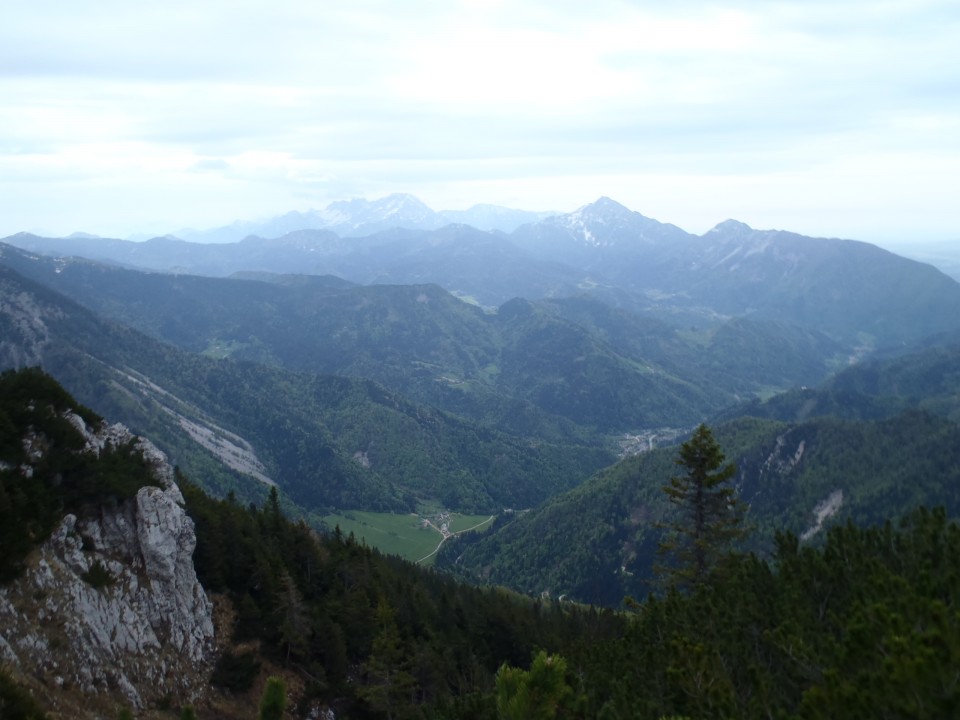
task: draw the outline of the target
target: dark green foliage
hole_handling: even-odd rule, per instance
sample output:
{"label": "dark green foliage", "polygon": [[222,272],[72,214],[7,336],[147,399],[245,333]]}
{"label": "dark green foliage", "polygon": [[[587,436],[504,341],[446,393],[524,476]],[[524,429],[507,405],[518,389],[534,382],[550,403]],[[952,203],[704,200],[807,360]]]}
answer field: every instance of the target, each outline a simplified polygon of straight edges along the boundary
{"label": "dark green foliage", "polygon": [[72,413],[89,425],[102,422],[99,417],[73,400],[57,382],[37,368],[0,373],[0,489],[0,583],[16,576],[28,551],[47,537],[66,512],[81,514],[93,511],[105,504],[115,504],[133,496],[140,487],[152,483],[151,470],[139,451],[131,445],[103,448],[98,455],[84,451],[86,439],[66,415]]}
{"label": "dark green foliage", "polygon": [[802,547],[794,535],[780,535],[776,553],[769,564],[749,555],[733,556],[722,574],[714,575],[688,595],[672,594],[643,603],[623,639],[597,647],[583,667],[590,705],[588,716],[649,717],[677,714],[691,717],[784,718],[890,717],[929,718],[954,717],[960,705],[960,686],[956,674],[960,653],[960,529],[942,510],[916,512],[899,528],[889,524],[865,530],[848,525],[831,529],[822,548]]}
{"label": "dark green foliage", "polygon": [[[736,486],[739,498],[751,508],[745,519],[751,530],[747,547],[763,554],[773,551],[775,532],[785,529],[800,535],[811,531],[808,542],[818,542],[823,531],[817,532],[815,509],[830,498],[843,496],[833,516],[824,519],[824,527],[851,519],[860,525],[877,524],[922,505],[944,504],[950,517],[960,516],[960,425],[925,412],[909,411],[881,421],[845,421],[821,417],[797,424],[746,418],[717,425],[712,432],[737,467]],[[562,594],[583,601],[619,606],[624,596],[643,597],[652,590],[653,568],[662,533],[656,525],[671,521],[670,506],[661,489],[676,472],[676,448],[663,448],[624,460],[571,491],[554,498],[529,513],[501,517],[491,532],[444,543],[437,564],[471,579],[504,584],[529,593],[548,591],[555,597]]]}
{"label": "dark green foliage", "polygon": [[672,583],[682,586],[700,583],[717,564],[719,559],[731,549],[731,542],[743,536],[741,525],[742,510],[730,482],[736,472],[736,466],[732,463],[724,464],[725,457],[709,428],[701,424],[687,441],[681,444],[676,462],[685,474],[671,477],[670,482],[662,488],[675,509],[675,515],[664,527],[668,534],[660,541],[659,552],[668,558],[664,570]]}
{"label": "dark green foliage", "polygon": [[496,677],[496,696],[498,715],[503,720],[550,720],[577,717],[575,710],[577,699],[567,677],[567,664],[563,657],[549,655],[543,651],[536,653],[529,672],[506,665],[501,666]]}
{"label": "dark green foliage", "polygon": [[270,676],[267,680],[263,694],[261,698],[259,709],[259,720],[282,720],[287,701],[286,694],[286,687],[282,678],[274,676]]}
{"label": "dark green foliage", "polygon": [[725,419],[745,415],[796,422],[819,416],[826,416],[854,420],[876,420],[894,417],[908,409],[919,409],[956,421],[960,420],[960,347],[955,342],[941,346],[936,346],[893,357],[865,362],[845,369],[817,388],[795,390],[775,396],[764,402],[754,401],[748,404],[735,406],[721,414]]}
{"label": "dark green foliage", "polygon": [[[802,543],[794,533],[777,532],[769,560],[753,554],[731,554],[684,594],[672,590],[636,604],[631,616],[568,604],[534,601],[500,589],[460,586],[450,578],[380,554],[340,534],[324,537],[282,516],[279,493],[271,493],[261,508],[210,499],[181,476],[182,489],[197,530],[196,569],[207,590],[226,593],[238,611],[234,640],[254,640],[246,654],[225,653],[214,670],[213,684],[242,692],[252,686],[266,658],[301,677],[305,685],[302,701],[320,700],[342,717],[492,720],[496,717],[593,718],[735,717],[796,719],[848,717],[954,718],[960,706],[960,528],[944,509],[918,510],[903,521],[861,528],[849,522],[824,530],[821,544]],[[827,420],[798,428],[752,420],[717,428],[724,447],[750,448],[759,441],[763,452],[745,452],[739,466],[778,467],[779,459],[795,457],[793,432],[801,432],[810,456],[821,434],[834,443],[853,438],[880,457],[863,472],[877,473],[885,447],[912,448],[922,473],[958,452],[953,423],[917,412],[901,423],[851,424]],[[5,717],[44,717],[27,694],[0,671],[0,705]],[[683,456],[685,468],[706,457],[705,467],[724,467],[717,447],[706,433]],[[633,467],[670,474],[676,469],[673,451],[632,459]],[[901,500],[910,498],[908,477],[880,475],[877,492]],[[268,682],[262,710],[282,716],[283,688]],[[54,423],[45,457],[56,457],[73,435]],[[956,476],[942,476],[946,496],[955,494]],[[118,501],[112,488],[99,496],[99,507]],[[603,480],[618,493],[616,468]],[[47,493],[54,498],[72,484],[65,481]],[[82,494],[90,510],[95,508],[89,488]],[[861,507],[879,509],[889,498]],[[864,485],[854,485],[850,492],[867,493]]]}
{"label": "dark green foliage", "polygon": [[[185,432],[180,417],[225,437],[235,434],[239,447],[248,442],[272,479],[282,488],[286,499],[304,510],[322,515],[334,508],[411,511],[420,500],[442,503],[461,512],[494,512],[503,507],[531,507],[557,491],[571,487],[613,460],[613,454],[593,435],[566,431],[553,434],[557,442],[536,441],[406,401],[377,383],[356,378],[302,375],[250,363],[239,363],[194,355],[98,319],[69,301],[22,278],[0,264],[0,289],[9,297],[28,297],[43,313],[53,341],[44,349],[43,365],[77,396],[155,442],[176,463],[220,497],[233,490],[241,501],[261,503],[267,488],[262,483],[227,469]],[[506,410],[517,418],[530,417],[519,400]],[[442,385],[430,378],[430,388]]]}
{"label": "dark green foliage", "polygon": [[[234,641],[259,640],[259,656],[303,673],[308,682],[308,694],[336,707],[338,715],[379,718],[425,717],[491,717],[494,676],[501,663],[521,664],[538,648],[568,654],[584,637],[611,638],[624,628],[623,619],[610,612],[544,604],[504,591],[459,585],[450,578],[376,552],[338,533],[320,538],[303,523],[292,523],[281,515],[269,500],[261,510],[210,499],[183,477],[179,478],[189,513],[195,521],[198,541],[194,558],[199,578],[208,591],[228,593],[237,609]],[[256,669],[254,656],[242,659],[226,654],[213,675],[216,684],[242,688]]]}
{"label": "dark green foliage", "polygon": [[[742,718],[953,718],[960,707],[960,684],[956,672],[960,654],[960,528],[940,510],[918,510],[897,527],[889,523],[864,530],[849,524],[831,529],[822,547],[805,547],[791,534],[779,534],[773,558],[765,562],[752,555],[731,555],[721,571],[710,574],[687,595],[672,591],[638,604],[628,632],[616,640],[599,642],[566,659],[576,670],[577,712],[570,717],[597,718],[731,717]],[[553,707],[540,701],[554,692],[530,693],[525,686],[536,672],[536,660],[529,673],[511,667],[501,671],[498,700],[502,716],[553,717]],[[559,673],[551,685],[565,698],[573,694]]]}
{"label": "dark green foliage", "polygon": [[261,662],[252,651],[234,653],[228,650],[219,657],[213,671],[210,682],[214,686],[237,693],[245,691],[251,687],[260,670]]}
{"label": "dark green foliage", "polygon": [[4,720],[46,720],[47,716],[44,710],[23,687],[16,683],[4,668],[0,666],[0,717]]}
{"label": "dark green foliage", "polygon": [[368,707],[390,719],[403,716],[410,716],[409,699],[415,696],[417,682],[412,672],[415,659],[404,654],[399,630],[391,607],[382,598],[376,608],[377,634],[373,639],[369,657],[361,666],[360,673],[363,683],[358,690],[358,695]]}
{"label": "dark green foliage", "polygon": [[504,303],[495,314],[462,302],[435,285],[357,287],[304,276],[268,282],[143,273],[80,261],[56,264],[49,259],[18,255],[12,248],[5,259],[9,266],[109,318],[190,351],[276,366],[299,372],[368,378],[422,405],[431,405],[519,436],[535,436],[552,443],[586,444],[597,439],[596,432],[617,432],[640,427],[689,426],[707,414],[768,387],[787,387],[820,381],[828,372],[827,360],[843,353],[842,346],[822,334],[781,322],[737,318],[695,338],[685,336],[671,324],[619,310],[588,296],[538,302],[519,298]]}
{"label": "dark green foliage", "polygon": [[115,579],[108,569],[98,560],[91,565],[89,569],[81,575],[82,579],[96,589],[101,589],[113,585]]}

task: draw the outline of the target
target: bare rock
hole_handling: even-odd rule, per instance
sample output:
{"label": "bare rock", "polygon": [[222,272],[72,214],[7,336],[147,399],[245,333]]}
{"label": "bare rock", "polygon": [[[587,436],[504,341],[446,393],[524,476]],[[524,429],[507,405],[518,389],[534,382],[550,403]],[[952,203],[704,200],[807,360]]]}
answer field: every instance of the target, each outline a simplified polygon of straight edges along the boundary
{"label": "bare rock", "polygon": [[[142,487],[135,497],[95,517],[82,519],[68,514],[51,535],[30,558],[24,575],[0,590],[0,660],[18,666],[22,672],[59,687],[74,687],[85,693],[121,694],[137,709],[164,697],[187,703],[196,699],[205,688],[206,669],[214,659],[212,606],[196,576],[191,556],[197,543],[193,523],[182,507],[183,498],[162,453],[144,440],[137,442],[153,465],[158,487]],[[135,439],[123,426],[111,426],[94,433],[85,427],[89,453]]]}

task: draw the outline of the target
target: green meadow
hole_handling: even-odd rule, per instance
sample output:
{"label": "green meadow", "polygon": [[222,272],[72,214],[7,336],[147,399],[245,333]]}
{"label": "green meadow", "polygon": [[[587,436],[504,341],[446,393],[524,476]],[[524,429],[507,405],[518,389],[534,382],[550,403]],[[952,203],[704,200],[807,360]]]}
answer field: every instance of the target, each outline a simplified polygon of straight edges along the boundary
{"label": "green meadow", "polygon": [[[399,514],[362,511],[349,511],[342,514],[330,514],[322,519],[330,529],[339,526],[344,535],[350,534],[385,553],[395,554],[414,562],[422,560],[424,565],[432,565],[434,558],[431,554],[436,550],[442,539],[440,532],[433,527],[423,525],[425,517],[439,527],[439,523],[434,515]],[[465,515],[457,513],[449,513],[447,522],[450,533],[457,533],[478,526],[474,531],[483,531],[492,525],[491,515]]]}

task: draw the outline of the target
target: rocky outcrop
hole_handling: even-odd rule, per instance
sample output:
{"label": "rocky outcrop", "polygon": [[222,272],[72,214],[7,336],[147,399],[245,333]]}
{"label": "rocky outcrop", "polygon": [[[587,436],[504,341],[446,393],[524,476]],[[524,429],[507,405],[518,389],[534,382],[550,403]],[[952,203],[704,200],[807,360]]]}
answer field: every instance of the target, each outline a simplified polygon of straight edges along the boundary
{"label": "rocky outcrop", "polygon": [[[184,702],[191,701],[204,689],[205,670],[213,658],[212,607],[196,575],[191,557],[197,543],[193,523],[183,508],[183,498],[163,454],[147,441],[138,440],[138,447],[153,466],[157,486],[141,488],[135,497],[111,508],[101,508],[97,517],[67,515],[29,560],[25,573],[12,583],[0,589],[0,660],[47,685],[92,694],[122,695],[136,708],[164,698]],[[122,444],[136,439],[119,424],[93,432],[76,416],[69,418],[87,437],[87,451],[97,453],[108,445]]]}
{"label": "rocky outcrop", "polygon": [[[19,367],[40,365],[46,348],[50,342],[50,333],[46,320],[50,318],[58,319],[63,317],[62,311],[45,305],[33,294],[20,290],[15,283],[9,283],[0,271],[0,325],[5,329],[0,335],[0,367]],[[0,247],[0,258],[4,250]]]}
{"label": "rocky outcrop", "polygon": [[776,446],[767,458],[763,467],[763,471],[772,471],[784,475],[790,472],[798,465],[804,454],[806,441],[801,439],[795,450],[791,450],[787,438],[790,432],[786,432],[777,437],[776,442]]}
{"label": "rocky outcrop", "polygon": [[814,520],[814,524],[802,533],[800,537],[801,541],[807,541],[814,537],[823,527],[825,522],[839,511],[844,501],[844,494],[842,489],[836,489],[813,509]]}

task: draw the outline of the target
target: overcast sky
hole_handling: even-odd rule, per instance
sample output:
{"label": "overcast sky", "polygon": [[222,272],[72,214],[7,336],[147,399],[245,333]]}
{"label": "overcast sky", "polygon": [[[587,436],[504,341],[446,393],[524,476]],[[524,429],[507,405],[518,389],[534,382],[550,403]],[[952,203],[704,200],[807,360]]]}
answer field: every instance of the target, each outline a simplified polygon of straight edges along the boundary
{"label": "overcast sky", "polygon": [[755,226],[886,243],[960,239],[960,4],[955,0],[805,0],[797,2],[468,1],[182,0],[3,0],[0,12],[0,237],[27,229],[61,235],[79,231],[115,236],[203,228],[325,206],[333,200],[408,192],[440,211],[492,203],[527,209],[568,211],[606,195],[650,217],[699,233],[730,216]]}

